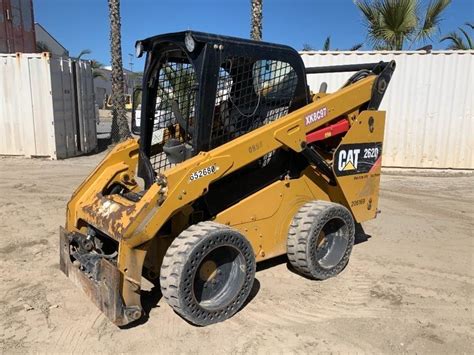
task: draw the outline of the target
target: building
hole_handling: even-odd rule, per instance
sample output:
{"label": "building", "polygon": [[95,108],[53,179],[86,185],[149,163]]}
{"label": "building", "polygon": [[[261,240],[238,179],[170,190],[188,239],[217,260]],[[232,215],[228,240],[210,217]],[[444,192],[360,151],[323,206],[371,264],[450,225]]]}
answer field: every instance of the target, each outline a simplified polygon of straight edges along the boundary
{"label": "building", "polygon": [[12,0],[0,0],[0,53],[15,53],[17,52],[32,53],[36,52],[36,44],[34,24],[33,5],[31,0],[16,1]]}
{"label": "building", "polygon": [[[100,109],[105,108],[105,103],[112,90],[111,69],[109,65],[95,71],[101,75],[96,75],[94,79],[94,89],[96,101]],[[124,91],[126,95],[132,95],[134,87],[141,84],[141,78],[135,73],[127,69],[123,68],[124,76]]]}
{"label": "building", "polygon": [[36,37],[36,41],[38,52],[49,52],[53,55],[64,57],[69,57],[69,51],[58,41],[39,23],[35,23],[34,26]]}

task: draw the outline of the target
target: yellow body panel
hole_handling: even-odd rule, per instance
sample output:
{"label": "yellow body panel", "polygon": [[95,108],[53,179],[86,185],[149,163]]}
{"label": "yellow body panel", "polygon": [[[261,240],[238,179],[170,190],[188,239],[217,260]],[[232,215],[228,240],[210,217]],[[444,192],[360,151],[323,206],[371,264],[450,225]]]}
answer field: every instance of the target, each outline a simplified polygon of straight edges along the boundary
{"label": "yellow body panel", "polygon": [[286,240],[289,226],[293,217],[301,206],[308,201],[320,199],[329,200],[328,195],[314,184],[313,180],[319,178],[309,169],[298,179],[278,181],[248,197],[231,207],[216,216],[216,221],[230,226],[238,230],[250,240],[258,261],[281,255],[286,253]]}
{"label": "yellow body panel", "polygon": [[[338,181],[347,201],[347,205],[353,214],[356,221],[360,223],[375,218],[377,213],[381,165],[381,157],[378,161],[367,174],[362,174],[343,176],[338,176]],[[358,116],[353,125],[341,141],[341,145],[348,144],[355,145],[359,143],[372,143],[383,142],[385,121],[385,113],[380,111],[364,111]],[[371,153],[363,150],[359,153],[362,157],[366,154]],[[373,125],[369,125],[369,121],[373,121]],[[334,165],[334,169],[339,168]]]}

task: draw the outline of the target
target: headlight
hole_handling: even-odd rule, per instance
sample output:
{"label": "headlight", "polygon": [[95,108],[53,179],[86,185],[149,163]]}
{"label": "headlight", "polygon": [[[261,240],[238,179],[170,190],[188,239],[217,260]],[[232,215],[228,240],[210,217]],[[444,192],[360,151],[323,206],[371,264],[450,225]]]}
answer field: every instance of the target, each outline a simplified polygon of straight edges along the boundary
{"label": "headlight", "polygon": [[141,42],[137,42],[135,48],[135,54],[137,58],[140,58],[143,54],[143,44]]}
{"label": "headlight", "polygon": [[186,49],[190,52],[192,52],[195,48],[195,42],[193,38],[192,37],[191,33],[188,32],[185,37],[185,43]]}

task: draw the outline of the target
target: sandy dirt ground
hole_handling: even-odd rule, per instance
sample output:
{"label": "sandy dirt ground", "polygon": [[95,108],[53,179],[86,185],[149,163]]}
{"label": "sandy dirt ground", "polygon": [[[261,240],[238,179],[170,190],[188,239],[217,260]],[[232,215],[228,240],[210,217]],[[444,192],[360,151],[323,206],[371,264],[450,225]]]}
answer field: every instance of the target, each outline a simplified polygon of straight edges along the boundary
{"label": "sandy dirt ground", "polygon": [[305,353],[328,352],[413,353],[472,353],[474,348],[473,321],[474,288],[473,283],[473,223],[474,179],[472,175],[418,176],[384,175],[382,182],[380,217],[364,225],[370,239],[355,246],[349,265],[338,277],[322,282],[310,281],[290,271],[284,257],[260,266],[250,301],[239,313],[226,322],[202,328],[192,326],[173,313],[156,289],[145,293],[145,303],[149,310],[149,318],[133,328],[119,329],[108,321],[82,293],[58,270],[58,226],[64,223],[65,205],[73,190],[104,155],[99,155],[59,161],[0,157],[0,353],[24,352],[89,353],[93,352],[176,353]]}

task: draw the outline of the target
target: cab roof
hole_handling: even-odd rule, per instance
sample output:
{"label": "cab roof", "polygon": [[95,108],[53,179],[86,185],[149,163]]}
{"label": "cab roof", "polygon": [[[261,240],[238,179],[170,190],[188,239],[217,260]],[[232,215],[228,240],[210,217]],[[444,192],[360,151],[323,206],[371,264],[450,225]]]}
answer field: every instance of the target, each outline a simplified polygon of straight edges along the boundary
{"label": "cab roof", "polygon": [[247,39],[229,36],[208,33],[188,30],[188,31],[177,32],[157,35],[142,40],[138,40],[137,43],[141,43],[145,51],[151,50],[155,45],[168,42],[177,43],[184,43],[185,39],[188,34],[198,43],[207,43],[221,45],[229,44],[236,45],[243,45],[251,47],[256,47],[260,48],[264,47],[268,50],[274,49],[280,51],[285,51],[298,53],[295,49],[289,46],[285,45]]}

